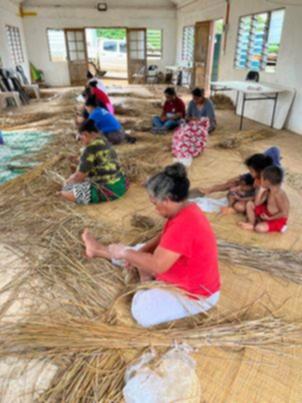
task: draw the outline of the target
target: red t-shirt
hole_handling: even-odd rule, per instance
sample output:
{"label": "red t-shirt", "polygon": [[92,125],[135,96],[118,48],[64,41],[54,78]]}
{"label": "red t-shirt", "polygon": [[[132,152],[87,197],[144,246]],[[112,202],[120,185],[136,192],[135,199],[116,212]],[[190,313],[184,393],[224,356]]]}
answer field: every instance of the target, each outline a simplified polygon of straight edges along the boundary
{"label": "red t-shirt", "polygon": [[174,113],[172,114],[180,113],[183,119],[185,116],[186,111],[185,109],[185,105],[183,101],[178,97],[177,96],[174,100],[170,101],[166,101],[164,105],[163,110],[164,114],[166,115],[169,113]]}
{"label": "red t-shirt", "polygon": [[95,87],[93,88],[92,89],[92,94],[95,95],[96,99],[100,101],[106,106],[108,105],[106,104],[110,104],[110,101],[106,93],[99,89],[100,88]]}
{"label": "red t-shirt", "polygon": [[179,258],[168,271],[157,276],[157,280],[172,284],[193,294],[208,296],[220,290],[220,277],[218,265],[218,254],[216,240],[214,233],[207,218],[197,205],[192,203],[185,207],[174,217],[168,220],[163,230],[159,246],[163,248],[181,254]]}

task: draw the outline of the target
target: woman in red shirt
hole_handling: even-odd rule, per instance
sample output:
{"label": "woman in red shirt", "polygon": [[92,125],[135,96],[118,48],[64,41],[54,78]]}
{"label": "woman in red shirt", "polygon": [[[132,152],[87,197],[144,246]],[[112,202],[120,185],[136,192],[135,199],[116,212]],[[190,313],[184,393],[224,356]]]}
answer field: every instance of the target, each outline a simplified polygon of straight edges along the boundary
{"label": "woman in red shirt", "polygon": [[97,100],[98,101],[99,101],[105,106],[109,113],[113,114],[114,116],[114,108],[107,94],[99,88],[97,86],[97,81],[91,81],[90,83],[89,81],[89,86],[91,95],[94,95]]}
{"label": "woman in red shirt", "polygon": [[134,296],[132,303],[132,315],[140,325],[147,327],[208,311],[218,302],[220,294],[220,276],[218,266],[218,256],[216,239],[209,222],[197,205],[187,200],[190,183],[185,168],[182,164],[177,163],[167,167],[161,172],[149,179],[147,183],[147,189],[151,201],[155,206],[158,213],[167,219],[162,232],[144,245],[138,250],[134,250],[124,245],[116,244],[106,247],[100,244],[85,230],[83,234],[83,238],[86,248],[87,257],[105,257],[111,259],[121,259],[129,265],[138,268],[142,280],[154,279],[165,284],[172,284],[175,288],[160,287],[138,291]]}
{"label": "woman in red shirt", "polygon": [[166,100],[163,107],[161,116],[157,116],[153,117],[152,122],[152,132],[155,134],[163,134],[178,127],[181,123],[181,119],[185,119],[185,105],[183,101],[178,97],[174,88],[169,86],[164,92]]}

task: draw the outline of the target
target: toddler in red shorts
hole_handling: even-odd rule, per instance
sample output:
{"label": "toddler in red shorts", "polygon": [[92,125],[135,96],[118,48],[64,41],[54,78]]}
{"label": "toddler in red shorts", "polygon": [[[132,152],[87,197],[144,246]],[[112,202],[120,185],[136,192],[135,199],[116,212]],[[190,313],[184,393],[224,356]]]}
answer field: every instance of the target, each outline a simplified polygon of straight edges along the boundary
{"label": "toddler in red shorts", "polygon": [[284,178],[283,170],[277,166],[269,166],[262,171],[261,178],[261,186],[255,198],[255,201],[248,202],[246,214],[247,216],[247,222],[241,222],[240,225],[243,229],[249,230],[253,230],[260,233],[275,232],[285,232],[287,228],[287,224],[289,212],[289,200],[285,192],[282,188],[283,176]]}

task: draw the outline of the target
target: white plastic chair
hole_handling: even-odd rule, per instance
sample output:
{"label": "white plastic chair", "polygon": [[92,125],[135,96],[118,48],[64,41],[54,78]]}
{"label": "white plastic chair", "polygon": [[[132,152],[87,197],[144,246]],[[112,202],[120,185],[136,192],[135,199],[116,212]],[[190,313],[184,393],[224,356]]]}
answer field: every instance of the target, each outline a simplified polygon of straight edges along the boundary
{"label": "white plastic chair", "polygon": [[18,92],[14,91],[10,92],[10,91],[3,92],[0,88],[0,109],[5,109],[7,105],[7,100],[13,100],[17,107],[21,106],[22,102],[21,104],[20,94]]}

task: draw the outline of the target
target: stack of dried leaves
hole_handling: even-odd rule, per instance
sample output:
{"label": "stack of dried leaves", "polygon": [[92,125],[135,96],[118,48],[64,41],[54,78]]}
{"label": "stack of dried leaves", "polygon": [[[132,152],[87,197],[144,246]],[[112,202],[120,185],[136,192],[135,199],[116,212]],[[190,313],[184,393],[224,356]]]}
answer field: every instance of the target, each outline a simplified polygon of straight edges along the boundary
{"label": "stack of dried leaves", "polygon": [[243,145],[253,142],[258,141],[272,137],[276,134],[273,130],[265,129],[261,130],[246,130],[234,133],[227,136],[223,135],[223,138],[218,140],[216,147],[226,149],[231,149],[238,148]]}

